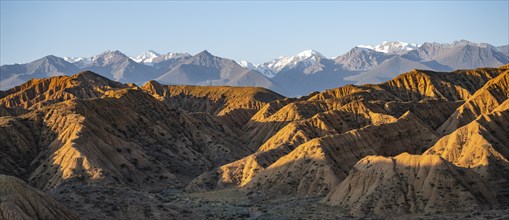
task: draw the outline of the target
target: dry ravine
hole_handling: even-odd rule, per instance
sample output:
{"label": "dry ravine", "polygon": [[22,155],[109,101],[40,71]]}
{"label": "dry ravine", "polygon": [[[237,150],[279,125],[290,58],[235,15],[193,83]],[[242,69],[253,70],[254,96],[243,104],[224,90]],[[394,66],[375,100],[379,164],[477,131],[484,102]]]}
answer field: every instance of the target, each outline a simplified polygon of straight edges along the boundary
{"label": "dry ravine", "polygon": [[363,218],[426,219],[507,219],[509,204],[509,64],[498,68],[484,68],[446,72],[413,70],[381,84],[351,85],[314,93],[298,98],[287,98],[271,90],[255,87],[206,86],[176,86],[150,81],[141,86],[116,82],[89,71],[43,79],[33,79],[6,91],[0,91],[0,219],[340,219]]}

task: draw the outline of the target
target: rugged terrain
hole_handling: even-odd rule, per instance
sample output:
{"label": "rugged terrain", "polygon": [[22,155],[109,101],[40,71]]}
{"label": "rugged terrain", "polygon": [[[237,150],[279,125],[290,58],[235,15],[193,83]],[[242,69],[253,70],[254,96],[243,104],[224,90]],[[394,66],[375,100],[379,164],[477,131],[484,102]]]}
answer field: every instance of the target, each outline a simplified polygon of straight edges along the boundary
{"label": "rugged terrain", "polygon": [[[116,82],[89,71],[71,75],[32,80],[6,91],[0,91],[0,170],[3,188],[0,214],[5,218],[35,216],[42,218],[122,219],[231,218],[292,219],[296,218],[323,219],[374,216],[415,218],[428,217],[451,218],[486,217],[503,218],[509,215],[504,211],[509,205],[509,64],[498,68],[484,68],[443,72],[416,69],[379,84],[350,85],[314,93],[298,98],[286,98],[267,89],[251,87],[207,86],[173,86],[150,81],[141,86]],[[235,65],[223,60],[214,60],[205,53],[179,68],[183,71],[197,62],[214,62],[218,65]]]}
{"label": "rugged terrain", "polygon": [[0,218],[5,219],[27,219],[25,220],[34,219],[79,219],[78,215],[63,205],[57,202],[51,197],[28,185],[18,178],[11,176],[0,174],[0,194],[1,198],[0,213]]}
{"label": "rugged terrain", "polygon": [[24,64],[0,65],[0,90],[10,89],[31,79],[63,75],[71,75],[81,71],[91,71],[116,81],[141,85],[151,80],[155,80],[163,84],[213,86],[250,86],[263,87],[289,97],[304,96],[315,91],[320,91],[350,84],[380,83],[391,79],[402,73],[415,69],[439,71],[451,71],[457,69],[472,69],[482,67],[497,67],[508,63],[507,45],[498,47],[485,43],[478,43],[461,40],[450,43],[434,43],[412,44],[396,41],[387,41],[375,46],[356,46],[346,53],[335,57],[326,57],[315,50],[306,50],[292,56],[284,56],[259,64],[255,64],[245,61],[238,61],[213,55],[206,50],[193,55],[186,53],[174,53],[160,54],[151,50],[134,57],[130,57],[117,50],[109,50],[91,57],[60,57],[49,55],[37,60]]}

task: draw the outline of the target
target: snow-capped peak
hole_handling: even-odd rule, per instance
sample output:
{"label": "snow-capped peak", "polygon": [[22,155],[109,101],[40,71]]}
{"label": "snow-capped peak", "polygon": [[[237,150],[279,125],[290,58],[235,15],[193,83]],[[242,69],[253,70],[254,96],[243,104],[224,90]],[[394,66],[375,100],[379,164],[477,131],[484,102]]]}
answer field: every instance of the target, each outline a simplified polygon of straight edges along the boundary
{"label": "snow-capped peak", "polygon": [[121,51],[117,50],[107,50],[102,53],[96,56],[104,56],[111,55],[109,56],[117,55],[121,55],[125,56]]}
{"label": "snow-capped peak", "polygon": [[375,46],[369,45],[360,45],[356,46],[359,48],[363,48],[370,49],[376,51],[385,53],[394,54],[404,53],[418,48],[422,45],[417,44],[409,43],[398,41],[385,41],[380,44]]}
{"label": "snow-capped peak", "polygon": [[255,66],[256,65],[252,63],[244,60],[240,61],[239,60],[238,64],[243,67],[246,68],[251,69],[249,68],[254,68]]}
{"label": "snow-capped peak", "polygon": [[98,60],[102,60],[107,61],[111,60],[117,57],[127,57],[127,56],[118,50],[107,50],[100,54],[94,56],[89,59],[93,62],[94,62]]}
{"label": "snow-capped peak", "polygon": [[135,57],[129,57],[136,62],[141,63],[152,63],[153,59],[158,57],[162,55],[152,50],[149,50],[142,53]]}
{"label": "snow-capped peak", "polygon": [[306,50],[304,51],[303,51],[297,54],[297,57],[304,58],[314,58],[318,57],[323,58],[325,57],[320,53],[314,50]]}
{"label": "snow-capped peak", "polygon": [[90,60],[89,58],[79,57],[63,57],[64,60],[68,62],[73,63],[83,61]]}
{"label": "snow-capped peak", "polygon": [[276,73],[286,68],[293,68],[297,66],[298,65],[302,65],[306,67],[313,65],[319,59],[324,58],[324,56],[320,53],[316,51],[312,50],[306,50],[301,52],[294,56],[283,56],[266,63],[260,65],[271,70],[271,72]]}
{"label": "snow-capped peak", "polygon": [[239,65],[249,70],[254,70],[259,72],[265,75],[266,77],[271,78],[275,76],[275,74],[268,68],[264,66],[262,65],[264,64],[254,64],[250,62],[244,60],[242,61],[237,62]]}
{"label": "snow-capped peak", "polygon": [[91,63],[91,59],[93,58],[77,57],[64,57],[62,58],[66,61],[74,64],[80,68],[81,68]]}
{"label": "snow-capped peak", "polygon": [[305,68],[310,66],[316,63],[318,59],[326,58],[322,54],[314,50],[306,50],[301,52],[294,56],[282,56],[278,58],[268,62],[261,64],[254,64],[247,61],[241,61],[237,63],[246,69],[255,70],[261,73],[270,78],[274,77],[277,73],[284,69],[290,69],[295,67],[299,65],[300,66]]}
{"label": "snow-capped peak", "polygon": [[191,55],[187,53],[175,53],[172,52],[159,56],[158,60],[166,60],[178,58],[183,58],[190,57]]}

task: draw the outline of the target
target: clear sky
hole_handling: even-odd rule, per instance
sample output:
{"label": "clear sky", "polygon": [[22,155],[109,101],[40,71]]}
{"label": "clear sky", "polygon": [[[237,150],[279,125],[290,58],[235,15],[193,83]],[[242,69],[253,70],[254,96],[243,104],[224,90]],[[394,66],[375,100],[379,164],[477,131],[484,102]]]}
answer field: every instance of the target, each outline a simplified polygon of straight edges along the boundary
{"label": "clear sky", "polygon": [[383,41],[397,40],[415,43],[432,42],[449,43],[455,40],[465,39],[476,42],[487,42],[496,46],[509,44],[509,1],[409,1],[276,1],[214,1],[112,1],[108,2],[92,1],[1,1],[0,64],[29,62],[49,54],[60,56],[92,56],[110,49],[117,49],[131,56],[150,49],[160,53],[179,52],[197,53],[205,49],[217,56],[260,63],[284,55],[292,55],[307,49],[314,49],[329,57],[343,54],[357,44],[378,44]]}

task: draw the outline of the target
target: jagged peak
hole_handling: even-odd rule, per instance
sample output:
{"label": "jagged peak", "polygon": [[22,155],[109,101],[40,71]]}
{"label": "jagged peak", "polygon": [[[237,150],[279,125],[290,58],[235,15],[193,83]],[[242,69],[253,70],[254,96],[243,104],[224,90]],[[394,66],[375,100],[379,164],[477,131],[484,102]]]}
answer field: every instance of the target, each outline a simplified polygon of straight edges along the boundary
{"label": "jagged peak", "polygon": [[355,47],[351,49],[348,53],[355,53],[362,52],[379,53],[383,53],[378,51],[377,51],[371,48],[359,46],[355,46]]}
{"label": "jagged peak", "polygon": [[205,56],[212,57],[213,56],[208,50],[204,50],[195,55],[196,56]]}
{"label": "jagged peak", "polygon": [[99,58],[108,57],[119,56],[128,58],[129,57],[120,51],[118,50],[107,50],[102,53],[93,57],[92,60],[95,60]]}
{"label": "jagged peak", "polygon": [[74,78],[78,79],[82,78],[87,79],[99,79],[105,81],[109,81],[113,82],[113,81],[103,76],[91,71],[87,70],[80,72],[71,76],[70,78]]}
{"label": "jagged peak", "polygon": [[87,70],[85,70],[73,75],[74,76],[83,76],[98,77],[102,77],[102,76],[94,72]]}
{"label": "jagged peak", "polygon": [[485,47],[489,47],[492,45],[485,43],[477,43],[473,42],[463,39],[462,39],[458,41],[455,41],[450,45],[455,46],[470,46]]}
{"label": "jagged peak", "polygon": [[161,56],[162,55],[157,52],[156,52],[153,50],[149,50],[143,52],[137,56],[135,57],[129,57],[136,62],[141,63],[150,63],[156,58]]}
{"label": "jagged peak", "polygon": [[446,43],[430,42],[426,42],[422,44],[419,48],[424,49],[436,47],[446,49],[447,49],[466,46],[464,47],[470,47],[475,46],[473,47],[490,48],[495,47],[487,43],[477,43],[463,39],[461,40],[454,41],[451,43]]}
{"label": "jagged peak", "polygon": [[144,90],[150,90],[160,88],[164,86],[166,86],[162,84],[155,80],[151,80],[147,82],[142,86],[140,87]]}
{"label": "jagged peak", "polygon": [[203,60],[210,60],[210,61],[214,60],[220,57],[217,57],[213,55],[208,51],[206,50],[204,50],[199,53],[195,55],[190,58],[192,61],[193,57],[196,61],[196,59]]}
{"label": "jagged peak", "polygon": [[63,62],[68,63],[65,59],[58,57],[54,55],[49,55],[45,56],[39,59],[32,62],[32,63],[37,62],[44,62],[48,61],[53,62]]}
{"label": "jagged peak", "polygon": [[155,54],[159,56],[160,56],[160,53],[157,52],[153,50],[149,50],[144,53],[150,53]]}
{"label": "jagged peak", "polygon": [[298,57],[307,58],[316,57],[321,58],[325,58],[320,52],[310,49],[308,50],[306,50],[301,52],[297,54]]}
{"label": "jagged peak", "polygon": [[147,81],[144,85],[144,86],[147,85],[155,85],[160,86],[164,85],[155,80],[151,80]]}
{"label": "jagged peak", "polygon": [[45,59],[63,59],[54,55],[48,55],[42,58]]}
{"label": "jagged peak", "polygon": [[384,41],[380,44],[375,46],[371,45],[360,45],[356,46],[359,48],[363,48],[373,50],[379,52],[392,54],[393,53],[400,53],[409,51],[414,50],[422,46],[418,44],[408,43],[400,41]]}
{"label": "jagged peak", "polygon": [[121,52],[122,51],[117,50],[107,50],[102,53],[103,54],[113,54],[126,55]]}

